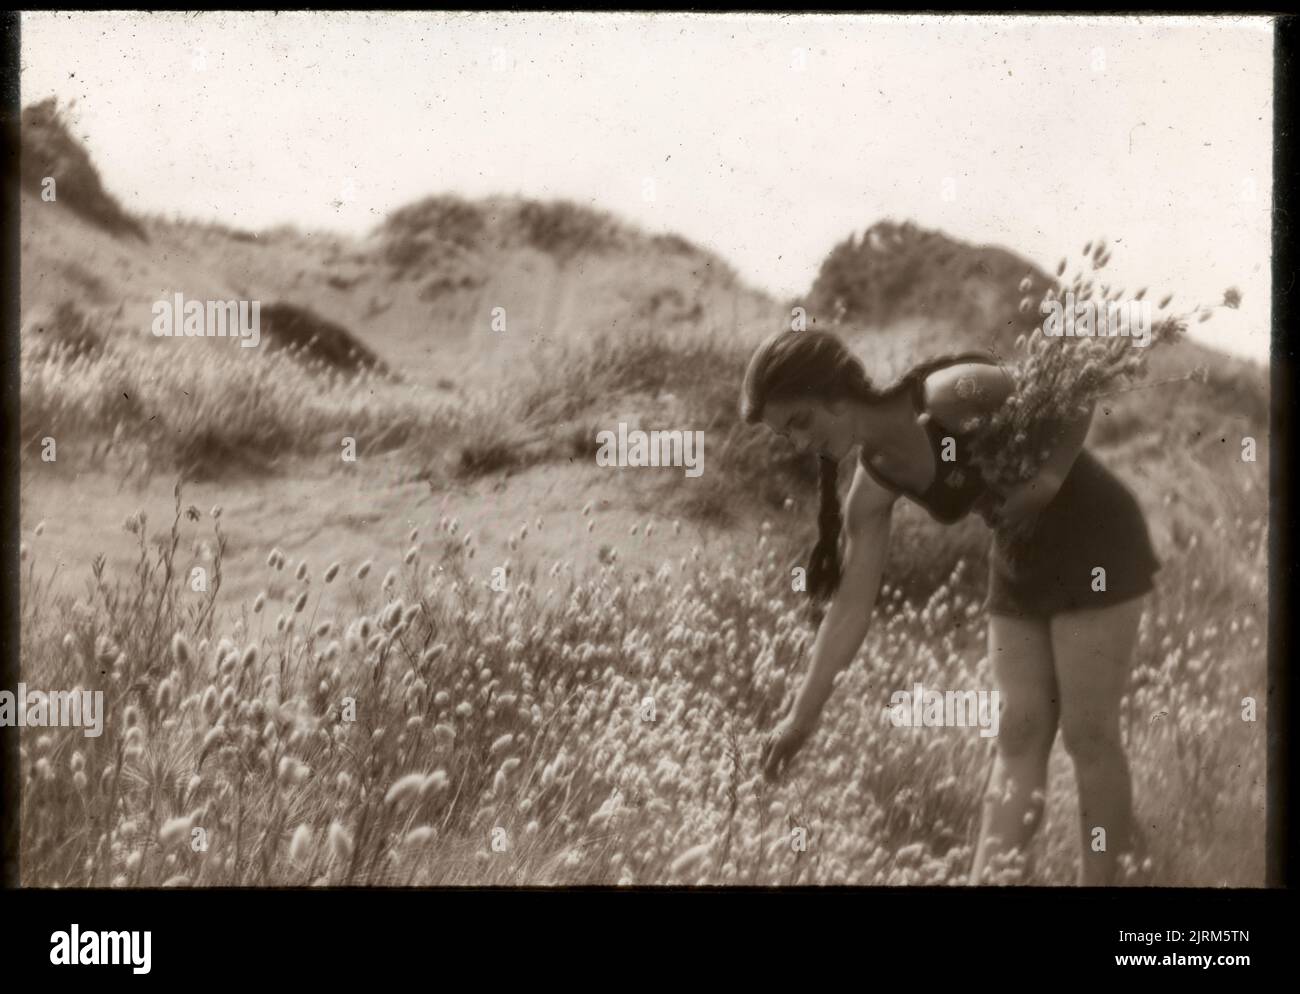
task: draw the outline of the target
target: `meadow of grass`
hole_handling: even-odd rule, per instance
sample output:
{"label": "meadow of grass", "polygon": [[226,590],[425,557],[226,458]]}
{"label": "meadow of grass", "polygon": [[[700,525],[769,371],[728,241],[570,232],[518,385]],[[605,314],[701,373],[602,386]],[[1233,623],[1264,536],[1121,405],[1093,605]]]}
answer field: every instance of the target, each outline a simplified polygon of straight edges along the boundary
{"label": "meadow of grass", "polygon": [[[244,601],[222,593],[228,517],[187,506],[178,482],[173,520],[159,528],[137,514],[124,523],[138,549],[132,565],[110,570],[94,548],[46,556],[39,521],[59,511],[25,502],[21,669],[29,688],[104,690],[104,735],[34,727],[22,730],[22,881],[29,886],[786,883],[951,884],[965,882],[992,745],[972,728],[895,728],[887,717],[892,692],[913,687],[993,689],[983,641],[987,533],[975,518],[942,529],[914,507],[900,505],[873,628],[785,782],[769,785],[758,774],[758,749],[801,679],[813,633],[789,570],[811,539],[816,498],[814,468],[782,442],[737,420],[737,388],[755,336],[643,327],[559,346],[485,392],[429,391],[372,373],[340,375],[288,351],[247,354],[229,341],[176,351],[61,312],[69,327],[22,353],[24,473],[106,472],[215,480],[237,492],[242,477],[370,471],[369,454],[386,452],[433,489],[594,456],[596,428],[612,428],[617,410],[641,411],[659,426],[707,432],[707,473],[697,481],[645,477],[647,516],[588,573],[542,540],[546,521],[498,521],[511,561],[495,562],[455,519],[426,512],[402,549],[374,548],[356,561],[309,564],[276,548],[277,534],[259,535],[263,595]],[[1221,361],[1201,384],[1179,376],[1182,352],[1152,355],[1152,383],[1099,404],[1092,442],[1146,507],[1163,568],[1143,618],[1123,723],[1145,849],[1126,869],[1130,883],[1257,887],[1263,880],[1267,562],[1267,397],[1260,371]],[[1077,858],[1073,773],[1060,748],[1052,759],[1046,821],[1026,861],[1029,883],[1073,883]],[[932,328],[842,328],[884,382],[945,337]],[[656,556],[680,518],[709,527],[715,552]],[[83,593],[53,583],[58,569],[90,572]],[[759,534],[737,528],[742,509],[769,519]],[[356,438],[359,464],[339,459],[341,437]],[[44,437],[58,438],[59,463],[40,461]],[[1257,436],[1259,462],[1242,461],[1243,435]],[[1242,720],[1244,697],[1261,702],[1257,722]],[[193,590],[192,565],[207,568],[207,590]],[[1013,862],[994,877],[1009,883],[1023,867]]]}
{"label": "meadow of grass", "polygon": [[[790,571],[811,544],[817,499],[815,466],[737,415],[738,387],[753,345],[797,305],[848,341],[880,384],[927,356],[975,346],[1003,350],[1035,315],[1020,312],[1018,282],[1050,279],[1013,253],[886,220],[834,247],[805,299],[781,304],[743,285],[724,261],[673,235],[648,236],[576,204],[432,197],[395,213],[363,243],[325,232],[263,231],[129,214],[112,197],[53,103],[24,111],[23,312],[54,308],[22,333],[22,678],[31,689],[102,689],[107,711],[99,738],[70,727],[21,729],[21,881],[28,886],[480,884],[956,884],[966,879],[992,745],[973,728],[894,728],[887,715],[894,690],[991,688],[982,611],[989,535],[974,517],[947,529],[901,503],[871,632],[784,782],[758,776],[758,749],[801,680],[813,634]],[[1126,865],[1125,881],[1160,885],[1259,886],[1264,880],[1268,396],[1263,369],[1184,343],[1152,354],[1149,382],[1101,400],[1089,444],[1139,496],[1164,566],[1143,618],[1122,720],[1145,849]],[[340,372],[293,349],[242,349],[233,341],[156,341],[143,318],[164,285],[200,297],[297,301],[351,330],[401,375]],[[601,517],[595,566],[583,562],[570,523],[512,514],[538,495],[593,481],[567,464],[594,464],[596,430],[615,428],[624,411],[654,427],[706,432],[705,476],[611,474],[599,501],[575,490],[564,515]],[[1072,884],[1078,859],[1073,774],[1061,748],[1052,753],[1044,826],[1027,855],[995,869],[995,881]],[[124,488],[143,505],[152,479],[178,481],[171,519],[120,518]],[[470,529],[403,489],[411,479],[498,516]],[[306,562],[304,548],[318,532],[339,533],[339,562]],[[36,205],[38,177],[79,176],[60,203]],[[508,304],[512,332],[485,338],[489,309]],[[230,511],[188,506],[186,489],[220,494]],[[1243,721],[1243,698],[1259,701],[1257,721]],[[1242,460],[1245,437],[1256,439],[1258,462]],[[341,458],[343,439],[355,440],[356,463]],[[375,483],[347,489],[341,473]]]}
{"label": "meadow of grass", "polygon": [[[528,561],[528,537],[546,522],[523,524],[501,589],[455,520],[440,520],[390,555],[319,569],[267,550],[266,581],[289,586],[277,618],[265,600],[221,606],[222,517],[184,505],[178,485],[174,520],[154,535],[139,517],[125,523],[140,545],[133,575],[108,577],[99,562],[84,597],[45,596],[38,533],[26,542],[22,623],[23,675],[30,687],[104,689],[104,734],[94,739],[73,728],[22,731],[22,882],[34,886],[396,884],[961,883],[967,866],[991,744],[973,729],[898,729],[886,719],[891,692],[912,687],[992,687],[983,648],[982,577],[965,559],[924,599],[887,580],[863,651],[843,676],[817,732],[785,783],[765,784],[756,767],[761,736],[786,708],[812,637],[771,527],[719,563],[692,556],[634,576],[621,572],[615,548],[599,574],[580,579],[566,561]],[[1241,720],[1241,698],[1264,699],[1265,519],[1236,514],[1168,559],[1143,621],[1123,722],[1147,851],[1128,879],[1151,884],[1258,886],[1262,878],[1264,725]],[[1076,856],[1069,767],[1055,762],[1045,828],[1035,847],[1030,882],[1072,883]],[[210,532],[210,588],[195,594],[175,552],[196,532]],[[346,585],[350,609],[318,615],[324,586]],[[660,531],[639,527],[626,541],[652,544]],[[206,850],[193,848],[194,829],[204,829]]]}
{"label": "meadow of grass", "polygon": [[762,489],[769,504],[778,506],[791,485],[814,482],[813,470],[787,450],[774,450],[757,432],[738,424],[735,389],[752,341],[699,335],[696,328],[660,331],[644,326],[623,335],[606,334],[584,344],[564,343],[539,356],[536,364],[501,378],[489,389],[440,393],[369,370],[348,373],[305,358],[294,349],[242,351],[233,340],[196,341],[191,349],[168,348],[169,342],[135,338],[112,326],[96,330],[90,317],[71,306],[61,308],[42,338],[25,337],[21,367],[24,459],[39,461],[46,438],[56,439],[63,464],[105,469],[135,481],[157,472],[192,479],[235,478],[242,474],[297,471],[312,463],[316,472],[346,471],[351,464],[340,458],[342,439],[352,437],[361,456],[397,451],[413,477],[437,479],[473,477],[576,455],[595,457],[597,428],[611,427],[602,411],[619,398],[635,404],[671,392],[667,416],[684,428],[699,428],[724,441],[710,465],[719,470],[683,499],[683,510],[725,515],[728,495],[742,485]]}
{"label": "meadow of grass", "polygon": [[[371,454],[406,446],[420,452],[420,445],[481,422],[485,412],[470,401],[453,404],[371,370],[345,374],[320,362],[304,362],[294,349],[243,351],[233,339],[198,341],[195,348],[171,349],[167,341],[138,340],[112,328],[96,336],[97,349],[86,349],[68,329],[57,330],[41,349],[22,349],[23,457],[39,460],[44,438],[53,438],[77,466],[110,468],[127,477],[176,472],[190,478],[230,477],[251,471],[266,471],[291,458],[331,457],[338,464],[344,437],[354,438],[357,450]],[[87,319],[74,309],[61,313],[73,328]]]}

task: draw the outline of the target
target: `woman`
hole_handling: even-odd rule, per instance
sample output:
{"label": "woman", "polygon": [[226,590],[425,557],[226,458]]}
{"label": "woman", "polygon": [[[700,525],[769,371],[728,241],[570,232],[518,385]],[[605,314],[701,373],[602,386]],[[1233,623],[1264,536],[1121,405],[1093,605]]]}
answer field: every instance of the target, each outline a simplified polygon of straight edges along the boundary
{"label": "woman", "polygon": [[[1080,883],[1100,886],[1114,881],[1117,856],[1132,847],[1131,782],[1120,736],[1119,709],[1142,607],[1158,565],[1140,509],[1130,491],[1082,448],[1093,412],[1056,430],[1057,442],[1035,477],[1009,489],[993,490],[971,462],[971,419],[996,409],[1013,389],[1011,378],[990,358],[978,352],[939,359],[915,366],[892,387],[877,390],[840,339],[826,332],[784,331],[767,340],[753,355],[745,377],[741,409],[746,421],[765,425],[821,458],[819,537],[808,566],[808,592],[817,601],[831,600],[813,644],[810,666],[790,712],[769,737],[762,762],[767,777],[778,774],[810,735],[837,673],[851,662],[866,635],[886,558],[893,503],[902,494],[949,524],[977,508],[995,531],[990,553],[988,653],[1002,704],[994,765],[987,790],[970,882],[978,883],[999,854],[1024,849],[1042,820],[1048,758],[1059,724],[1079,787]],[[860,450],[845,517],[847,535],[841,565],[837,465],[855,447]]]}

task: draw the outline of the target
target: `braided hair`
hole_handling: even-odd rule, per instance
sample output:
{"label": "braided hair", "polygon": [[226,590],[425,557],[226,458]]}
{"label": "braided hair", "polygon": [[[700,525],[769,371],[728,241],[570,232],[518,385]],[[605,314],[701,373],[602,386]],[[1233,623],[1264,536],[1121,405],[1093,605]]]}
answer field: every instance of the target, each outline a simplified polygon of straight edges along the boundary
{"label": "braided hair", "polygon": [[[962,353],[932,359],[913,367],[893,385],[882,389],[873,385],[860,361],[836,335],[826,331],[794,331],[786,328],[765,340],[752,355],[743,382],[740,407],[742,421],[752,424],[761,422],[767,402],[797,400],[817,400],[827,402],[849,398],[875,404],[909,388],[915,378],[954,361],[970,358],[989,360],[983,353]],[[819,459],[819,484],[818,537],[807,557],[807,592],[815,607],[825,603],[837,591],[841,577],[840,540],[843,523],[838,488],[838,461],[822,455]]]}
{"label": "braided hair", "polygon": [[[761,422],[768,401],[817,400],[825,402],[848,398],[876,402],[888,394],[874,389],[860,360],[832,333],[820,330],[796,331],[785,329],[766,339],[753,353],[744,378],[741,395],[741,418],[749,424]],[[807,594],[816,603],[826,602],[838,588],[840,576],[839,540],[843,524],[838,488],[838,462],[823,455],[819,459],[820,496],[817,539],[807,558]]]}

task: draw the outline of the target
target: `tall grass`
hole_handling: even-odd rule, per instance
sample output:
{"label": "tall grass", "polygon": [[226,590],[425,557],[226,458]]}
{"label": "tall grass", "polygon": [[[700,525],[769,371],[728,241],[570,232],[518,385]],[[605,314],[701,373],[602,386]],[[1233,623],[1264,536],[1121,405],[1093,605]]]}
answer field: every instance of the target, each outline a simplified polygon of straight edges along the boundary
{"label": "tall grass", "polygon": [[416,458],[433,450],[432,438],[452,432],[473,418],[473,405],[453,405],[375,373],[343,374],[321,363],[305,362],[295,348],[268,352],[241,349],[235,340],[187,340],[181,348],[172,340],[136,342],[118,334],[101,336],[103,349],[89,351],[65,346],[23,351],[21,372],[24,451],[29,458],[39,453],[45,437],[54,438],[59,447],[123,465],[144,459],[165,472],[177,470],[190,477],[232,477],[251,470],[271,471],[278,460],[313,459],[338,466],[343,437],[355,438],[358,451],[375,452],[410,445]]}
{"label": "tall grass", "polygon": [[594,460],[597,431],[615,426],[604,422],[612,404],[658,402],[669,428],[706,431],[711,472],[677,500],[677,512],[716,522],[727,521],[739,495],[755,494],[766,505],[779,508],[792,491],[813,489],[813,467],[785,445],[771,446],[764,431],[739,423],[736,390],[748,355],[749,341],[644,327],[626,336],[603,335],[584,345],[569,343],[539,354],[537,362],[484,390],[450,395],[394,381],[378,370],[342,371],[298,349],[241,349],[234,340],[138,340],[111,326],[99,332],[87,316],[69,306],[57,324],[82,330],[23,340],[22,381],[24,456],[38,459],[47,438],[79,458],[64,462],[120,469],[126,475],[175,472],[190,479],[233,479],[253,471],[261,475],[297,471],[305,461],[329,470],[346,466],[340,458],[342,439],[353,438],[358,453],[394,452],[413,475],[434,479],[495,474],[580,456]]}
{"label": "tall grass", "polygon": [[[222,522],[182,503],[160,532],[132,518],[139,551],[133,571],[114,577],[97,558],[86,595],[53,594],[39,536],[27,540],[22,605],[22,676],[31,688],[105,690],[108,715],[99,739],[69,728],[22,731],[24,882],[29,885],[575,883],[960,883],[969,862],[989,744],[970,729],[896,729],[884,719],[894,689],[992,686],[982,633],[986,532],[973,520],[945,530],[912,507],[900,510],[872,631],[787,781],[773,787],[757,776],[757,748],[800,680],[811,637],[788,567],[813,526],[813,468],[759,430],[738,423],[735,397],[749,342],[646,331],[559,351],[482,397],[431,395],[379,378],[341,378],[284,353],[243,357],[238,349],[159,349],[106,334],[93,354],[62,348],[23,356],[23,431],[30,447],[49,434],[112,459],[129,443],[165,469],[200,466],[227,477],[230,458],[337,462],[340,436],[355,436],[360,450],[391,449],[414,469],[447,457],[468,476],[594,450],[596,421],[621,402],[664,413],[666,427],[707,430],[710,487],[656,504],[665,519],[682,507],[725,527],[734,508],[790,508],[807,529],[766,527],[758,536],[733,532],[731,555],[686,557],[649,575],[624,569],[612,547],[595,576],[579,577],[571,562],[538,559],[524,536],[502,591],[455,521],[428,522],[408,545],[318,573],[268,547],[266,596],[236,604],[221,596]],[[1149,862],[1129,866],[1133,883],[1253,886],[1262,883],[1264,724],[1242,720],[1242,698],[1265,702],[1266,426],[1251,419],[1255,380],[1232,372],[1210,397],[1190,383],[1118,396],[1099,423],[1106,461],[1134,487],[1150,516],[1164,566],[1143,620],[1123,722]],[[1071,785],[1058,760],[1032,882],[1071,883],[1077,856]],[[210,528],[209,590],[195,594],[174,555]],[[1243,431],[1259,432],[1260,464],[1242,462],[1236,443]],[[654,546],[667,521],[628,540]],[[193,828],[204,829],[207,850],[192,848]]]}
{"label": "tall grass", "polygon": [[[157,536],[133,518],[140,554],[131,576],[107,577],[99,563],[85,598],[52,600],[41,590],[39,538],[30,542],[22,613],[23,677],[31,687],[105,689],[105,734],[88,739],[77,729],[25,729],[22,734],[24,884],[73,886],[521,883],[959,883],[968,864],[989,744],[971,729],[899,729],[884,720],[893,689],[992,686],[982,639],[982,585],[967,561],[924,597],[907,597],[897,570],[887,577],[870,635],[787,782],[772,787],[757,776],[760,736],[783,711],[804,667],[811,636],[771,529],[716,562],[694,556],[636,576],[611,563],[584,580],[566,562],[531,559],[525,536],[504,590],[493,589],[456,521],[443,519],[401,551],[317,573],[270,549],[266,581],[286,587],[283,600],[214,608],[218,590],[195,595],[173,565],[176,549],[195,530],[213,528],[210,568],[220,574],[222,524],[185,507],[178,487],[174,520]],[[1134,883],[1258,886],[1262,873],[1263,724],[1242,721],[1241,697],[1264,699],[1264,518],[1243,509],[1169,558],[1143,621],[1124,724],[1149,862],[1128,866]],[[1069,883],[1076,828],[1059,801],[1070,793],[1057,783],[1043,836],[1035,883]],[[351,607],[321,615],[324,586],[348,586]]]}

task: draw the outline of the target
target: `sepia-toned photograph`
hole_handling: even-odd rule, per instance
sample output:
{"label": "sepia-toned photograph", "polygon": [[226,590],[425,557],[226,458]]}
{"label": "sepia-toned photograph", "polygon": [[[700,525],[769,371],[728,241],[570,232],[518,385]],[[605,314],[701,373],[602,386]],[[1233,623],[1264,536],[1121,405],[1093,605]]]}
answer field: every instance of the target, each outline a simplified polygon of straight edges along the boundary
{"label": "sepia-toned photograph", "polygon": [[[24,12],[21,16],[18,339],[7,348],[20,389],[17,683],[0,688],[0,735],[17,739],[17,885],[31,889],[1053,887],[1254,889],[1267,886],[1274,18],[1262,16],[462,12]],[[53,943],[52,962],[77,963],[84,923]]]}

